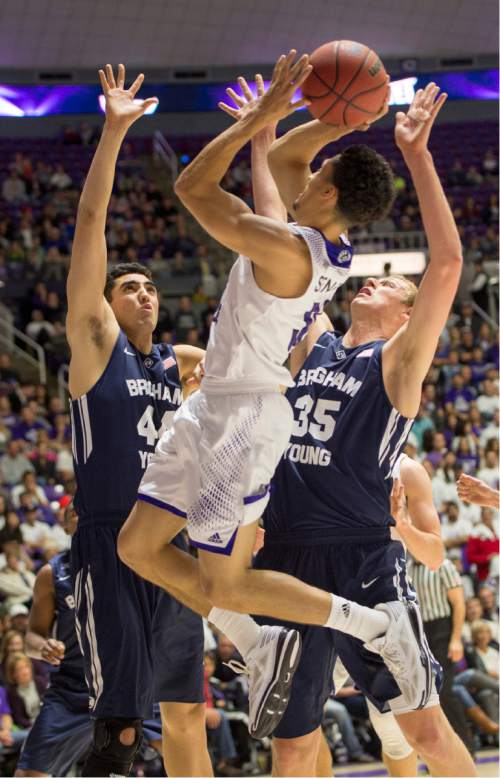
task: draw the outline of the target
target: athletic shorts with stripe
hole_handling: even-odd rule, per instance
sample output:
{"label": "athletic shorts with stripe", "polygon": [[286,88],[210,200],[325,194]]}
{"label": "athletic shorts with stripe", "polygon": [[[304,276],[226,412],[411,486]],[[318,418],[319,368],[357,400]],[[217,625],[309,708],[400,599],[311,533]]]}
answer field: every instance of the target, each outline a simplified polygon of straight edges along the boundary
{"label": "athletic shorts with stripe", "polygon": [[[371,607],[379,603],[406,599],[416,603],[416,596],[407,579],[404,545],[388,537],[386,541],[365,543],[352,541],[309,545],[287,543],[285,536],[275,540],[266,532],[265,544],[254,560],[254,568],[275,570],[292,575],[309,584]],[[395,680],[380,656],[366,650],[361,641],[336,630],[293,624],[302,635],[302,650],[300,662],[293,680],[290,701],[283,717],[273,735],[283,738],[295,738],[309,733],[321,725],[324,704],[333,690],[332,677],[336,659],[339,657],[355,684],[380,711],[392,710],[395,714],[409,712]],[[438,691],[441,681],[441,666],[433,659],[433,675],[425,708],[439,704]],[[256,617],[262,623],[283,623],[272,619]],[[430,654],[426,644],[424,648]]]}
{"label": "athletic shorts with stripe", "polygon": [[[119,560],[116,545],[120,527],[96,523],[89,525],[80,525],[73,538],[71,552],[72,576],[75,595],[77,629],[84,659],[85,673],[90,692],[90,712],[93,717],[151,718],[153,702],[203,702],[203,628],[201,618],[160,589],[136,575]],[[181,535],[174,542],[185,550],[186,545]]]}
{"label": "athletic shorts with stripe", "polygon": [[35,721],[24,744],[17,766],[20,770],[32,771],[55,776],[65,776],[72,765],[84,757],[92,742],[93,724],[88,712],[88,698],[85,693],[78,708],[68,702],[58,689],[50,687],[44,696],[40,712]]}
{"label": "athletic shorts with stripe", "polygon": [[162,436],[140,484],[138,498],[185,518],[191,544],[200,548],[227,555],[231,553],[238,527],[258,520],[269,500],[269,483],[289,441],[293,422],[293,413],[287,399],[277,391],[231,395],[208,394],[199,389],[176,412],[172,425]]}

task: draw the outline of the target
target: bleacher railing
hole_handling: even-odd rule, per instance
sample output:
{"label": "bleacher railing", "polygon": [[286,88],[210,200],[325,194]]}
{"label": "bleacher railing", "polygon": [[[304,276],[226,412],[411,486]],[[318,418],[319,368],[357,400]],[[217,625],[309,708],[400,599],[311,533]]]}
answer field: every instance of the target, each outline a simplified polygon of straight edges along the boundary
{"label": "bleacher railing", "polygon": [[172,178],[172,183],[176,181],[178,174],[178,161],[177,156],[161,131],[157,130],[154,134],[153,139],[153,152],[155,159],[161,159],[165,164],[169,170]]}
{"label": "bleacher railing", "polygon": [[[31,338],[14,326],[14,321],[12,313],[4,305],[0,303],[0,343],[5,347],[7,351],[15,355],[17,358],[38,370],[39,380],[40,384],[46,384],[47,374],[45,353],[43,347]],[[24,347],[15,342],[20,340]]]}
{"label": "bleacher railing", "polygon": [[69,374],[69,366],[66,364],[62,364],[59,368],[57,372],[58,394],[59,398],[63,404],[64,407],[66,407],[68,402],[69,396],[69,386],[68,382]]}

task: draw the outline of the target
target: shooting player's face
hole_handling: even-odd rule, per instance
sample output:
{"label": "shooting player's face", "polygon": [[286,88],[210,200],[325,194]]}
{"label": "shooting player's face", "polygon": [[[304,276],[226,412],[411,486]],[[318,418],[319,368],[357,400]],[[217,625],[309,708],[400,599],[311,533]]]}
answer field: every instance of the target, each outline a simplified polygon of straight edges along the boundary
{"label": "shooting player's face", "polygon": [[127,333],[133,332],[139,327],[145,327],[152,332],[157,325],[159,304],[157,290],[155,284],[145,276],[139,273],[132,273],[117,278],[111,294],[111,306],[121,328]]}
{"label": "shooting player's face", "polygon": [[313,224],[318,215],[318,210],[326,206],[333,211],[337,200],[337,191],[333,183],[333,174],[334,158],[324,160],[321,167],[314,173],[310,175],[304,188],[293,203],[293,207],[298,221],[305,224],[310,221]]}

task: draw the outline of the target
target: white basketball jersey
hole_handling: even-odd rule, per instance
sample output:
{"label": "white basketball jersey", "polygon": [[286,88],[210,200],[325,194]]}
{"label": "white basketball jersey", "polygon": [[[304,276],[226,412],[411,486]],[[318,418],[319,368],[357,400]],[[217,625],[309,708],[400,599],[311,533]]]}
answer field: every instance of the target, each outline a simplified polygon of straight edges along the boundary
{"label": "white basketball jersey", "polygon": [[318,230],[293,223],[287,226],[294,234],[303,238],[309,248],[312,264],[312,279],[305,293],[297,298],[279,298],[260,289],[255,280],[251,260],[241,254],[232,267],[221,302],[214,316],[207,348],[203,389],[208,392],[234,393],[263,391],[283,386],[293,386],[294,382],[284,363],[293,347],[301,341],[308,329],[341,284],[347,279],[352,259],[352,247],[343,235],[340,246],[330,243]]}

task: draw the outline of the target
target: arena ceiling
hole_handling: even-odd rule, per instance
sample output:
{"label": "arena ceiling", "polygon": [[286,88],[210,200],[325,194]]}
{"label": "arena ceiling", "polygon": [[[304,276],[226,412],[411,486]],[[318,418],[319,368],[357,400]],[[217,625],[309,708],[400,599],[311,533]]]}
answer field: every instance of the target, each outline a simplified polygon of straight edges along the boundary
{"label": "arena ceiling", "polygon": [[0,0],[0,67],[5,68],[93,68],[100,63],[124,61],[133,66],[153,67],[264,64],[273,62],[280,53],[292,47],[308,52],[327,40],[343,38],[361,40],[385,56],[492,54],[498,49],[498,3],[494,0]]}

